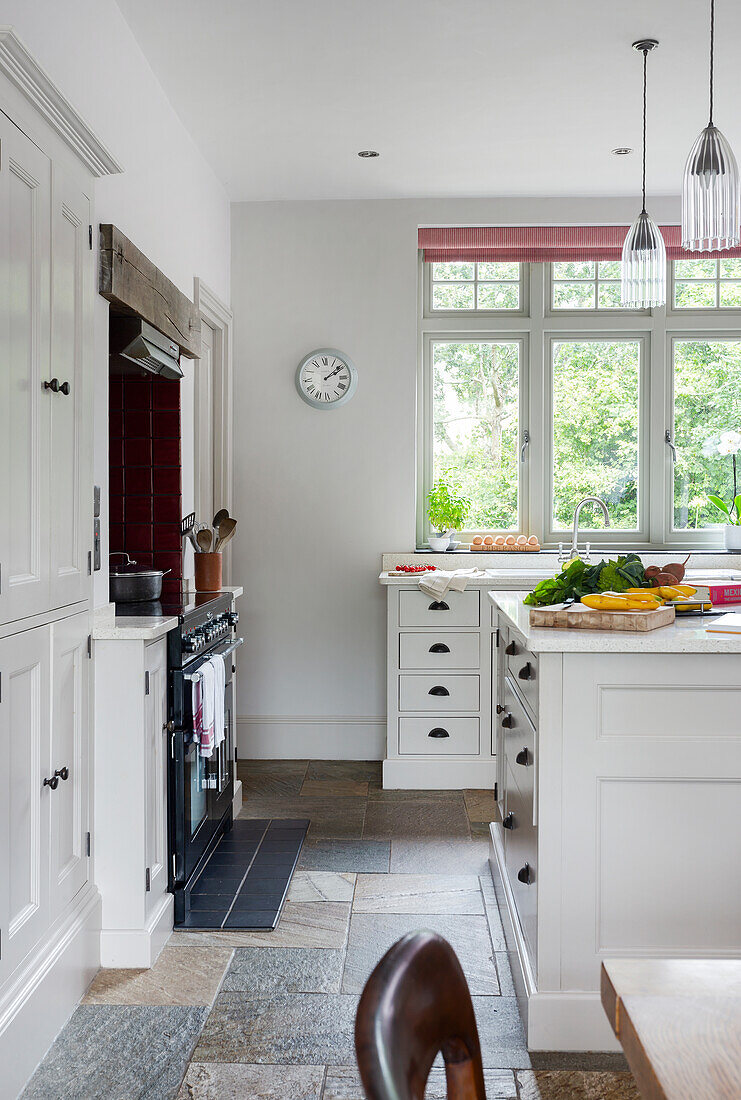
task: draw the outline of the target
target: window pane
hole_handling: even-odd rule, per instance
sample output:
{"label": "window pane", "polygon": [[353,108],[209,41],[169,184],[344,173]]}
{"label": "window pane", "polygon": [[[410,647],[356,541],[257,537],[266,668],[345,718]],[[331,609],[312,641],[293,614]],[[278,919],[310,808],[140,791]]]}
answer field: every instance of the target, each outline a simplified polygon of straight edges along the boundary
{"label": "window pane", "polygon": [[475,305],[474,290],[474,284],[452,284],[433,284],[433,309],[473,309]]}
{"label": "window pane", "polygon": [[469,528],[514,530],[518,528],[519,427],[518,405],[520,344],[516,342],[437,342],[433,343],[433,477],[450,477],[472,501],[472,510],[466,522]]}
{"label": "window pane", "polygon": [[557,280],[582,279],[593,279],[595,275],[595,266],[594,262],[557,262],[552,264],[553,278]]}
{"label": "window pane", "polygon": [[595,284],[590,282],[582,283],[559,283],[553,282],[553,309],[595,309]]}
{"label": "window pane", "polygon": [[737,308],[741,307],[741,282],[720,282],[720,307],[733,307]]}
{"label": "window pane", "polygon": [[622,275],[622,266],[621,261],[601,261],[598,265],[599,279],[620,280]]}
{"label": "window pane", "polygon": [[721,279],[727,278],[734,279],[741,279],[741,259],[737,258],[728,258],[720,261],[720,275]]}
{"label": "window pane", "polygon": [[480,283],[477,290],[478,304],[478,309],[519,309],[519,284],[492,284]]}
{"label": "window pane", "polygon": [[716,282],[675,282],[675,308],[714,308],[716,304]]}
{"label": "window pane", "polygon": [[[555,530],[571,528],[575,506],[586,495],[599,495],[609,507],[612,528],[635,530],[638,524],[638,449],[640,410],[640,343],[635,340],[619,341],[555,341],[553,345],[553,524]],[[589,526],[604,527],[602,513],[594,510],[584,517]]]}
{"label": "window pane", "polygon": [[603,309],[617,309],[622,308],[621,295],[621,284],[617,282],[600,282],[598,285],[598,308]]}
{"label": "window pane", "polygon": [[674,441],[678,452],[674,470],[674,527],[681,530],[707,527],[717,524],[722,518],[721,514],[707,502],[707,494],[712,491],[730,503],[733,494],[732,459],[718,454],[717,446],[721,432],[741,429],[741,341],[717,340],[682,340],[674,343]]}
{"label": "window pane", "polygon": [[474,276],[474,263],[434,263],[432,266],[432,276],[433,280],[473,280]]}
{"label": "window pane", "polygon": [[520,275],[520,267],[519,263],[513,262],[482,262],[478,264],[478,279],[490,281],[519,281]]}
{"label": "window pane", "polygon": [[676,279],[711,278],[715,278],[717,274],[717,261],[712,259],[675,260],[674,274]]}

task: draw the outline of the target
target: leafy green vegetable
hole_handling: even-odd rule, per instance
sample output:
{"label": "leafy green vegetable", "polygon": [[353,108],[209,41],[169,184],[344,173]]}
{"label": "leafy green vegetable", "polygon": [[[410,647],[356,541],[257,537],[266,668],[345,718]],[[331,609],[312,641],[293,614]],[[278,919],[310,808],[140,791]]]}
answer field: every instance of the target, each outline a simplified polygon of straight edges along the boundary
{"label": "leafy green vegetable", "polygon": [[540,582],[525,599],[524,603],[533,606],[548,606],[571,599],[579,601],[584,595],[608,591],[623,591],[635,587],[650,587],[646,581],[644,567],[638,555],[630,554],[588,566],[580,559],[572,559],[555,578]]}

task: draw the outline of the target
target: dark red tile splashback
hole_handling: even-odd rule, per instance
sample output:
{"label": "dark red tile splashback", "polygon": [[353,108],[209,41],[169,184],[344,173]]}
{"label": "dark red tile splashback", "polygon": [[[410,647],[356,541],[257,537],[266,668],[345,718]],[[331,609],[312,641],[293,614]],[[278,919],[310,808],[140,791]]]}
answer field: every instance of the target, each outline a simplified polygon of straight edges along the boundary
{"label": "dark red tile splashback", "polygon": [[180,383],[153,377],[126,376],[109,378],[110,553],[126,552],[141,565],[172,570],[163,583],[164,592],[181,586],[182,574],[181,541],[179,531],[181,514]]}

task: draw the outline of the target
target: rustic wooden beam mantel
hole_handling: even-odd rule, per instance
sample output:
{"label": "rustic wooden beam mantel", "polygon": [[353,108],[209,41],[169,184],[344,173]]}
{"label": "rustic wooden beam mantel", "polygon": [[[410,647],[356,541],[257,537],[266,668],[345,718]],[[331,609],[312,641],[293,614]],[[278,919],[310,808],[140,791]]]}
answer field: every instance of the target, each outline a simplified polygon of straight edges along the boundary
{"label": "rustic wooden beam mantel", "polygon": [[163,273],[112,224],[100,224],[99,292],[114,306],[114,312],[138,315],[180,346],[180,353],[189,358],[199,358],[201,353],[201,324],[196,306]]}

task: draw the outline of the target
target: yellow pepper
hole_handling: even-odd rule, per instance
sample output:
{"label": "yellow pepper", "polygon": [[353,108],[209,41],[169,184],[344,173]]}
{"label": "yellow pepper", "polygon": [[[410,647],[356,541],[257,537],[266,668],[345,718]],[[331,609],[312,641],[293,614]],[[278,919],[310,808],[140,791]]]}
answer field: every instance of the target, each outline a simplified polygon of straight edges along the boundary
{"label": "yellow pepper", "polygon": [[647,600],[633,597],[627,594],[605,592],[583,596],[580,602],[587,607],[594,610],[631,611],[645,611],[656,610],[661,606],[661,602]]}

